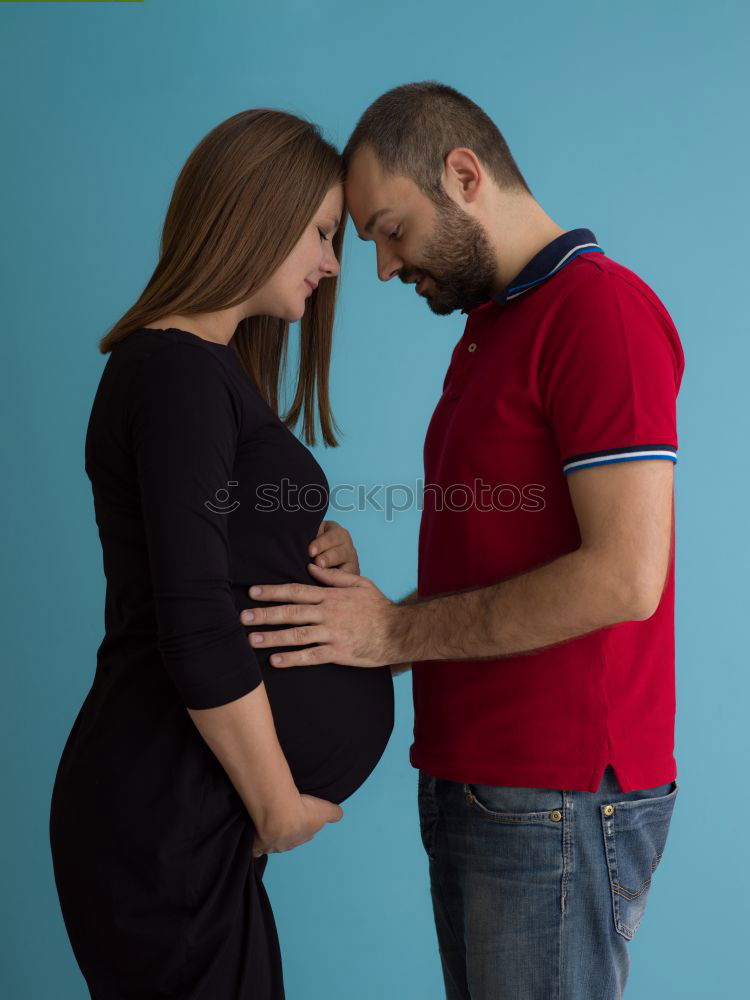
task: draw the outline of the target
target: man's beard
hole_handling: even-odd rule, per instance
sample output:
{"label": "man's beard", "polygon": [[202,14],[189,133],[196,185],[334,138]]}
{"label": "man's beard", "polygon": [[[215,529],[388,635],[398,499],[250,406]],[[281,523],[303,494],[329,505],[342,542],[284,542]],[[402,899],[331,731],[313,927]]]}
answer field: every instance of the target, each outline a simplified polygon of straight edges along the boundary
{"label": "man's beard", "polygon": [[447,315],[458,309],[468,311],[490,299],[494,294],[497,272],[497,263],[494,251],[482,226],[458,207],[447,195],[446,203],[438,205],[438,218],[435,234],[426,244],[422,253],[422,266],[400,275],[402,281],[412,280],[417,273],[430,276],[430,284],[423,294],[431,311],[439,315]]}

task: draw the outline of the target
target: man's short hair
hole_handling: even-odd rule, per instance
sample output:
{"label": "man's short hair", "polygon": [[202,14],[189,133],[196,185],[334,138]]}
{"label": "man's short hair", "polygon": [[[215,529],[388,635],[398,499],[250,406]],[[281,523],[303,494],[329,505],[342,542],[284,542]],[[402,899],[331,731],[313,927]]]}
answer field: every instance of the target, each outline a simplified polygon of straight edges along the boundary
{"label": "man's short hair", "polygon": [[413,180],[424,193],[437,201],[444,201],[445,193],[441,180],[446,155],[454,148],[466,147],[472,150],[498,185],[503,188],[530,191],[499,129],[481,108],[455,89],[434,80],[403,85],[387,92],[374,101],[361,116],[344,150],[344,168],[346,172],[358,150],[367,145],[371,147],[383,170],[389,174],[406,176]]}

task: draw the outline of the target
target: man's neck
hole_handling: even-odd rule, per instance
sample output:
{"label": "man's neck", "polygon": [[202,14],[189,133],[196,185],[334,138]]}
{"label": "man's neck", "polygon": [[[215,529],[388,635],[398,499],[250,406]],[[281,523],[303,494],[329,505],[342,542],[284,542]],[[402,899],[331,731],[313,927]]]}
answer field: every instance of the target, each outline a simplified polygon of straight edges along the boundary
{"label": "man's neck", "polygon": [[488,234],[495,248],[497,265],[495,294],[501,292],[543,248],[566,231],[551,219],[536,201],[529,196],[504,198],[495,216],[495,224],[488,226]]}

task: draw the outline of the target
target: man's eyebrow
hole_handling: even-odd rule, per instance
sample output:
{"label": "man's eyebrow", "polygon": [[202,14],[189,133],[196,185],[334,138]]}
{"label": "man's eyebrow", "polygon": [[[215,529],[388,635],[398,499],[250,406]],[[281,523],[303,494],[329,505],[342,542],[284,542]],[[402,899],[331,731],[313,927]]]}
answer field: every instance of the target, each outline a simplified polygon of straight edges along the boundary
{"label": "man's eyebrow", "polygon": [[[393,210],[389,207],[378,209],[375,213],[374,212],[364,227],[364,233],[369,235],[375,224],[382,215]],[[359,238],[364,240],[364,237],[358,234]]]}

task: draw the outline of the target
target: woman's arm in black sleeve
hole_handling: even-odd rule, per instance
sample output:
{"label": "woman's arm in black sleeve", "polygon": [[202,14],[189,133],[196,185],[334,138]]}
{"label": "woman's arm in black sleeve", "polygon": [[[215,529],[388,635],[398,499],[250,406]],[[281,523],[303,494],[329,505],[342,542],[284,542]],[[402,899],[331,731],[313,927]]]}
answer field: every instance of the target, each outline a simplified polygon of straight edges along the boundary
{"label": "woman's arm in black sleeve", "polygon": [[227,513],[218,513],[205,505],[232,479],[241,419],[239,405],[218,358],[196,345],[170,343],[143,360],[136,376],[129,416],[148,550],[158,630],[158,646],[165,667],[188,708],[209,709],[232,701],[253,690],[262,681],[259,666],[238,618],[230,583]]}
{"label": "woman's arm in black sleeve", "polygon": [[198,346],[170,343],[142,362],[129,416],[149,556],[158,630],[158,646],[165,666],[204,740],[223,766],[253,820],[256,831],[255,849],[287,850],[310,839],[324,823],[340,819],[341,808],[299,794],[279,742],[259,666],[239,620],[230,586],[227,516],[210,509],[217,492],[232,479],[241,420],[238,402],[225,378],[220,360]]}

